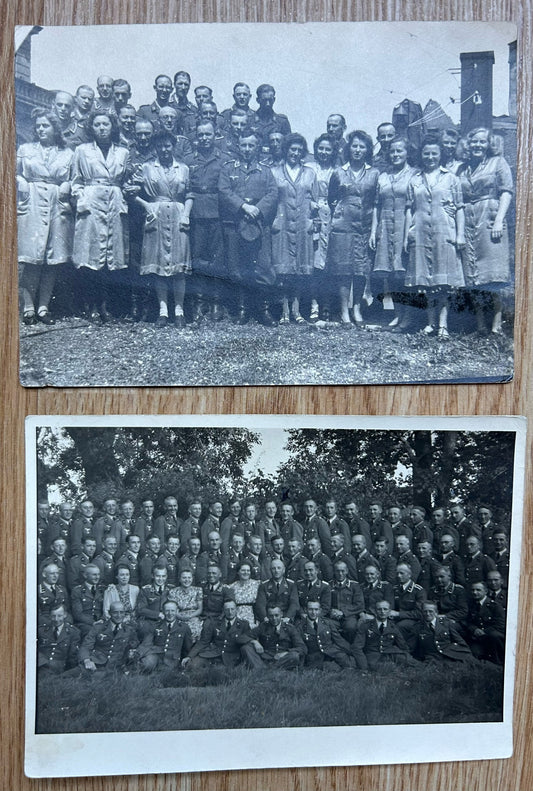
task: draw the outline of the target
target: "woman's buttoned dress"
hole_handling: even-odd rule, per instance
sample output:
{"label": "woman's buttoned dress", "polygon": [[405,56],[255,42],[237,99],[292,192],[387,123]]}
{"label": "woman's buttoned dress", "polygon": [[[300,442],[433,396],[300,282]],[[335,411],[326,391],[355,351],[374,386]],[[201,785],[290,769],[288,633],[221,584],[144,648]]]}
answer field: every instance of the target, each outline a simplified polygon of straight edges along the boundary
{"label": "woman's buttoned dress", "polygon": [[308,166],[314,170],[316,175],[318,191],[318,233],[315,233],[314,268],[318,270],[324,270],[326,263],[331,217],[331,213],[328,201],[328,196],[329,182],[334,169],[333,167],[322,167],[318,162],[310,162]]}
{"label": "woman's buttoned dress", "polygon": [[37,143],[28,143],[20,146],[17,153],[17,174],[20,182],[27,184],[28,197],[17,202],[18,242],[18,260],[23,263],[55,265],[71,261],[74,224],[73,213],[69,199],[59,199],[59,185],[70,181],[73,152],[68,148],[62,149],[55,146],[44,147]]}
{"label": "woman's buttoned dress", "polygon": [[378,225],[375,257],[373,271],[381,273],[405,273],[405,260],[403,252],[405,217],[405,210],[408,184],[415,171],[409,165],[405,165],[400,172],[384,172],[379,176],[377,188],[376,203],[378,214]]}
{"label": "woman's buttoned dress", "polygon": [[314,170],[306,165],[302,165],[294,182],[285,165],[281,164],[272,168],[272,173],[278,187],[278,203],[277,212],[272,227],[272,258],[275,271],[277,276],[311,275],[314,267],[313,227],[312,216],[318,196],[318,188]]}

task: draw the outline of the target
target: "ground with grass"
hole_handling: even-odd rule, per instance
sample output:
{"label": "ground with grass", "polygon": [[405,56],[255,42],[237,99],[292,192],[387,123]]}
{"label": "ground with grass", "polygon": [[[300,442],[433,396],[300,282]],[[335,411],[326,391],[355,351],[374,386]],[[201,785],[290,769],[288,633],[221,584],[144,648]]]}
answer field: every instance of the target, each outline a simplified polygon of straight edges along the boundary
{"label": "ground with grass", "polygon": [[325,384],[383,384],[464,381],[506,381],[513,377],[513,345],[510,336],[481,336],[474,333],[452,333],[447,342],[415,332],[408,334],[391,334],[377,325],[365,330],[356,329],[346,330],[336,323],[266,328],[254,322],[241,327],[226,320],[218,324],[206,323],[199,329],[156,328],[153,323],[130,324],[123,322],[111,325],[97,326],[79,318],[69,317],[58,320],[53,327],[21,325],[20,338],[21,366],[20,371],[21,383],[26,386],[129,386],[168,385],[200,386],[213,385]]}
{"label": "ground with grass", "polygon": [[240,667],[230,670],[215,666],[206,670],[148,676],[98,673],[80,678],[65,676],[39,678],[36,728],[38,733],[64,733],[290,727],[487,722],[502,721],[503,669],[489,663],[479,662],[472,666],[453,665],[439,666],[420,664],[415,667],[397,668],[390,674],[364,674],[355,670],[250,671]]}

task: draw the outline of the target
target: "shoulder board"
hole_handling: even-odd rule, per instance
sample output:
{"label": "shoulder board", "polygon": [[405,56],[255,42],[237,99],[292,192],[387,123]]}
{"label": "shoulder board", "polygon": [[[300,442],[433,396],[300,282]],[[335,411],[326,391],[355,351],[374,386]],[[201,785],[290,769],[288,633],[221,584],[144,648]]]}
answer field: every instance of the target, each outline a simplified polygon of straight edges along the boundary
{"label": "shoulder board", "polygon": [[421,586],[415,583],[413,585],[413,589],[415,589],[419,591],[422,591],[423,589]]}

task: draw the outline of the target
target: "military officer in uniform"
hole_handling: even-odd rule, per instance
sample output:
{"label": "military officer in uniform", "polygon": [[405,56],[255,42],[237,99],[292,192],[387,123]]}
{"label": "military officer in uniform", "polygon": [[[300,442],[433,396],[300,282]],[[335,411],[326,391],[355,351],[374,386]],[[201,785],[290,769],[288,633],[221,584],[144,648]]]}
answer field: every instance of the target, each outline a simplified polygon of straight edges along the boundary
{"label": "military officer in uniform", "polygon": [[158,559],[158,565],[167,569],[168,581],[170,584],[175,586],[179,584],[179,578],[178,574],[180,557],[179,556],[180,540],[178,536],[171,536],[168,540],[166,548],[162,554]]}
{"label": "military officer in uniform", "polygon": [[379,538],[374,543],[374,555],[378,563],[382,579],[394,585],[396,581],[396,568],[397,564],[396,559],[390,552],[388,542],[386,538]]}
{"label": "military officer in uniform", "polygon": [[257,132],[259,137],[262,154],[267,154],[269,149],[269,135],[275,131],[280,133],[285,136],[291,132],[291,126],[289,120],[286,115],[275,113],[273,107],[276,98],[275,89],[270,84],[262,84],[257,88],[256,95],[256,99],[259,106],[255,113],[254,127]]}
{"label": "military officer in uniform", "polygon": [[507,589],[503,587],[503,578],[501,574],[498,570],[488,571],[487,578],[488,596],[490,600],[495,602],[500,605],[505,613],[507,610],[507,604],[508,596]]}
{"label": "military officer in uniform", "polygon": [[435,585],[430,589],[429,598],[437,604],[439,613],[446,616],[454,621],[462,627],[465,623],[468,612],[468,604],[466,592],[463,586],[457,583],[452,581],[451,568],[448,566],[440,566],[435,573]]}
{"label": "military officer in uniform", "polygon": [[275,216],[278,200],[278,189],[270,169],[258,163],[258,138],[254,133],[240,138],[240,158],[224,164],[221,170],[218,187],[220,216],[223,226],[226,263],[230,280],[239,288],[237,323],[246,324],[254,311],[259,321],[267,326],[273,326],[274,322],[270,314],[267,297],[269,287],[276,281],[271,259],[271,226]]}
{"label": "military officer in uniform", "polygon": [[333,663],[342,668],[353,667],[353,662],[349,643],[344,639],[335,623],[323,618],[320,614],[320,604],[315,601],[308,601],[305,615],[297,626],[307,651],[305,658],[305,667],[322,668],[326,662],[331,669]]}
{"label": "military officer in uniform", "polygon": [[162,108],[169,107],[169,102],[172,91],[172,81],[169,76],[161,74],[156,77],[153,88],[156,94],[155,100],[149,105],[141,105],[137,112],[138,117],[148,120],[155,124],[159,123],[159,117]]}
{"label": "military officer in uniform", "polygon": [[283,622],[281,608],[276,605],[268,605],[267,610],[267,621],[260,624],[256,631],[257,640],[259,645],[255,644],[256,649],[263,661],[271,667],[287,669],[295,669],[302,663],[307,652],[304,641],[298,629],[290,623]]}
{"label": "military officer in uniform", "polygon": [[321,613],[323,617],[328,617],[331,609],[331,586],[325,581],[320,581],[318,573],[318,567],[314,560],[307,560],[304,565],[303,573],[304,579],[297,582],[300,610],[302,616],[307,610],[307,603],[310,601],[318,601],[320,605]]}
{"label": "military officer in uniform", "polygon": [[190,88],[191,80],[190,73],[183,71],[178,71],[174,76],[174,92],[170,100],[170,105],[178,111],[180,131],[184,135],[189,135],[194,128],[198,117],[198,109],[195,105],[188,101],[187,96]]}
{"label": "military officer in uniform", "polygon": [[55,563],[51,562],[43,566],[41,571],[42,579],[38,586],[37,593],[37,602],[38,624],[51,624],[51,611],[56,607],[63,604],[70,613],[69,598],[66,587],[58,584],[59,570]]}
{"label": "military officer in uniform", "polygon": [[179,575],[184,570],[190,570],[193,574],[193,581],[195,586],[202,586],[207,581],[207,568],[202,558],[200,560],[201,550],[201,542],[199,536],[193,536],[187,542],[187,550],[184,555],[180,558],[179,569]]}
{"label": "military officer in uniform", "polygon": [[67,583],[67,560],[66,556],[67,550],[67,544],[65,540],[61,538],[57,538],[52,541],[51,547],[52,551],[50,555],[45,558],[42,564],[41,569],[45,566],[51,563],[55,564],[57,566],[59,574],[58,581],[60,585],[66,587]]}
{"label": "military officer in uniform", "polygon": [[397,584],[394,589],[394,608],[390,613],[405,638],[410,650],[414,650],[416,643],[416,627],[421,621],[422,605],[426,598],[423,588],[414,582],[411,567],[404,563],[399,563],[397,567]]}
{"label": "military officer in uniform", "polygon": [[400,630],[390,616],[391,608],[389,601],[383,600],[377,602],[375,606],[376,615],[369,621],[363,621],[359,626],[352,644],[352,652],[358,668],[362,670],[376,670],[378,666],[387,668],[391,672],[396,664],[409,664],[409,648]]}
{"label": "military officer in uniform", "polygon": [[70,558],[67,567],[67,579],[69,591],[77,585],[83,584],[84,580],[84,570],[92,561],[96,553],[96,541],[92,536],[87,536],[82,539],[82,551],[80,555],[76,555]]}
{"label": "military officer in uniform", "polygon": [[146,634],[139,649],[142,669],[146,672],[151,672],[157,669],[164,668],[170,670],[179,670],[183,659],[189,654],[193,644],[192,637],[189,627],[186,623],[177,620],[178,608],[177,603],[173,601],[167,601],[163,606],[163,613],[164,619],[158,623],[153,631]]}
{"label": "military officer in uniform", "polygon": [[201,538],[201,529],[200,520],[202,512],[202,504],[200,500],[196,499],[191,501],[188,508],[188,516],[181,524],[179,530],[179,536],[183,554],[187,553],[188,547],[189,538]]}
{"label": "military officer in uniform", "polygon": [[74,623],[80,631],[82,638],[84,638],[96,621],[100,620],[103,615],[103,602],[105,586],[100,583],[100,569],[95,564],[90,564],[85,568],[84,575],[84,583],[75,587],[72,591],[72,611]]}
{"label": "military officer in uniform", "polygon": [[394,606],[394,593],[393,586],[388,582],[381,579],[378,566],[374,565],[369,565],[364,568],[362,589],[365,605],[365,609],[362,617],[366,620],[370,620],[376,616],[376,609],[378,602],[388,601],[391,608]]}
{"label": "military officer in uniform", "polygon": [[[67,501],[59,505],[58,513],[51,518],[48,534],[48,542],[43,542],[46,547],[54,538],[63,538],[69,546],[71,535],[72,515],[73,515],[74,507],[72,503]],[[72,553],[69,547],[70,555]]]}
{"label": "military officer in uniform", "polygon": [[438,615],[437,605],[433,602],[425,602],[422,607],[423,623],[417,627],[417,642],[415,652],[418,657],[424,661],[430,661],[434,663],[442,663],[465,662],[472,659],[472,654],[467,644],[459,632],[456,622],[444,615]]}
{"label": "military officer in uniform", "polygon": [[359,617],[365,610],[364,598],[359,583],[348,577],[348,567],[345,561],[334,562],[334,579],[331,590],[331,609],[329,617],[339,624],[343,636],[351,643],[357,630]]}
{"label": "military officer in uniform", "polygon": [[237,573],[241,562],[244,558],[244,537],[238,534],[232,536],[230,547],[227,554],[227,583],[230,584],[234,582],[237,578]]}
{"label": "military officer in uniform", "polygon": [[100,572],[100,581],[106,586],[113,583],[115,577],[116,557],[118,546],[117,539],[112,535],[107,535],[104,539],[102,552],[93,558],[93,564],[99,568]]}
{"label": "military officer in uniform", "polygon": [[130,534],[127,539],[127,547],[125,553],[118,558],[116,566],[123,565],[127,566],[130,572],[130,583],[134,585],[139,586],[141,582],[140,565],[141,560],[140,556],[141,544],[141,538],[136,534]]}
{"label": "military officer in uniform", "polygon": [[486,583],[481,580],[472,584],[471,589],[471,601],[467,618],[466,631],[466,639],[475,657],[479,659],[486,659],[499,664],[503,664],[505,652],[505,612],[499,604],[488,597],[488,589]]}
{"label": "military officer in uniform", "polygon": [[357,572],[355,579],[362,583],[365,579],[365,569],[370,565],[377,565],[377,560],[369,552],[364,535],[360,534],[361,535],[354,534],[351,539],[352,553],[352,557],[354,558]]}
{"label": "military officer in uniform", "polygon": [[143,637],[148,633],[152,631],[158,623],[164,619],[163,610],[163,606],[168,599],[168,594],[175,587],[168,584],[167,580],[168,576],[166,568],[155,566],[153,572],[153,580],[151,584],[143,586],[139,593],[137,604],[137,610],[139,618],[139,630]]}
{"label": "military officer in uniform", "polygon": [[412,578],[416,583],[421,571],[421,567],[419,559],[414,554],[410,548],[408,537],[400,535],[396,539],[395,543],[396,547],[396,556],[397,566],[401,564],[406,564],[410,566]]}
{"label": "military officer in uniform", "polygon": [[305,518],[302,523],[303,534],[302,539],[307,544],[310,539],[315,537],[319,539],[321,551],[330,557],[331,553],[331,544],[330,542],[331,536],[327,522],[318,514],[318,505],[314,499],[310,498],[304,501],[303,507]]}
{"label": "military officer in uniform", "polygon": [[164,513],[155,520],[153,533],[160,538],[161,546],[164,546],[167,540],[170,535],[179,535],[179,530],[182,520],[177,516],[178,510],[178,502],[175,496],[167,496],[164,501]]}
{"label": "military officer in uniform", "polygon": [[[465,576],[463,560],[455,550],[456,540],[452,534],[446,532],[441,535],[440,542],[440,553],[437,557],[440,564],[449,567],[452,581],[461,585],[465,584]],[[459,540],[457,537],[457,545]]]}
{"label": "military officer in uniform", "polygon": [[79,652],[79,663],[87,671],[124,670],[128,663],[135,658],[135,649],[140,645],[134,629],[130,624],[124,624],[125,608],[121,602],[111,602],[110,607],[110,619],[106,621],[99,621],[93,625],[83,639]]}
{"label": "military officer in uniform", "polygon": [[220,569],[222,582],[225,583],[227,580],[227,556],[221,551],[221,538],[219,532],[216,530],[211,530],[208,535],[207,544],[207,550],[203,552],[199,559],[201,563],[207,568],[211,565],[215,565]]}
{"label": "military officer in uniform", "polygon": [[217,499],[209,504],[207,517],[203,522],[200,529],[200,537],[203,551],[208,551],[210,548],[210,536],[212,532],[216,532],[220,535],[220,526],[223,509],[222,503]]}
{"label": "military officer in uniform", "polygon": [[154,534],[148,539],[144,554],[140,559],[139,566],[140,582],[141,586],[148,585],[151,583],[153,576],[153,571],[158,561],[161,554],[161,542],[158,536]]}
{"label": "military officer in uniform", "polygon": [[237,607],[234,601],[229,600],[224,603],[222,618],[210,618],[205,621],[200,638],[189,653],[189,657],[185,658],[182,664],[186,667],[193,659],[196,666],[202,666],[206,664],[220,663],[228,667],[234,667],[243,662],[254,668],[262,667],[263,663],[253,644],[255,641],[251,633],[249,624],[247,620],[237,618]]}
{"label": "military officer in uniform", "polygon": [[221,571],[219,567],[215,565],[209,565],[205,572],[204,580],[206,580],[202,585],[203,592],[202,603],[202,618],[219,618],[222,614],[225,601],[234,597],[231,590],[224,586],[221,580]]}
{"label": "military officer in uniform", "polygon": [[298,590],[295,582],[285,578],[285,564],[279,560],[273,560],[271,563],[271,578],[261,583],[258,590],[257,597],[254,607],[254,612],[259,623],[267,620],[267,606],[271,604],[277,604],[280,608],[285,622],[293,621],[299,608]]}
{"label": "military officer in uniform", "polygon": [[225,127],[230,126],[231,121],[231,117],[236,110],[244,113],[246,117],[246,125],[253,128],[256,116],[255,113],[249,106],[251,98],[251,92],[249,86],[243,82],[238,82],[234,85],[233,92],[234,103],[232,107],[224,110],[221,114],[222,122]]}
{"label": "military officer in uniform", "polygon": [[50,624],[43,624],[38,627],[37,640],[37,665],[39,674],[47,672],[55,674],[60,674],[77,665],[80,633],[74,626],[67,621],[67,612],[63,603],[50,608]]}
{"label": "military officer in uniform", "polygon": [[480,581],[486,581],[488,572],[496,570],[496,565],[492,559],[481,552],[481,540],[477,537],[472,535],[467,537],[466,541],[465,572],[465,583],[467,587],[472,585],[472,583]]}
{"label": "military officer in uniform", "polygon": [[496,530],[493,534],[492,541],[494,548],[494,550],[491,557],[502,577],[504,585],[507,587],[509,575],[509,566],[510,558],[508,544],[508,536],[504,530]]}
{"label": "military officer in uniform", "polygon": [[304,552],[309,559],[314,561],[319,571],[319,577],[330,584],[333,577],[333,567],[330,558],[325,553],[321,551],[321,545],[318,537],[312,537],[307,542],[307,546]]}
{"label": "military officer in uniform", "polygon": [[102,516],[97,519],[94,524],[93,533],[97,543],[97,554],[101,553],[103,548],[105,538],[110,535],[116,539],[118,545],[121,537],[120,528],[118,521],[118,504],[116,498],[108,498],[103,504],[103,508],[104,512]]}

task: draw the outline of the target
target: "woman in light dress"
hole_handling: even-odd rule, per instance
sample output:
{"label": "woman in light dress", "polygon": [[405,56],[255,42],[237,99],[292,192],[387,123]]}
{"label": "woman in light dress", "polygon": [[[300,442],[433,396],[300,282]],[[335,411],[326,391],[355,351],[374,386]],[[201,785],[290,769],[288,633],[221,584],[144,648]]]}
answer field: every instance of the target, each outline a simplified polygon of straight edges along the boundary
{"label": "woman in light dress", "polygon": [[255,627],[256,623],[253,607],[257,597],[260,581],[251,578],[252,570],[251,564],[244,559],[240,564],[237,574],[237,580],[226,587],[232,592],[234,600],[237,606],[237,617],[248,621],[251,627]]}
{"label": "woman in light dress", "polygon": [[136,619],[135,614],[135,609],[139,592],[139,587],[130,584],[130,570],[127,565],[119,564],[116,570],[116,584],[110,584],[106,589],[104,593],[103,608],[103,614],[106,619],[110,618],[109,607],[114,602],[120,602],[124,605],[125,611],[124,623],[135,624]]}
{"label": "woman in light dress", "polygon": [[194,642],[200,637],[202,627],[202,621],[200,617],[203,605],[202,590],[200,587],[193,586],[193,573],[188,570],[183,570],[179,576],[179,586],[171,590],[168,597],[171,600],[176,602],[178,607],[178,619],[185,622],[189,626]]}

